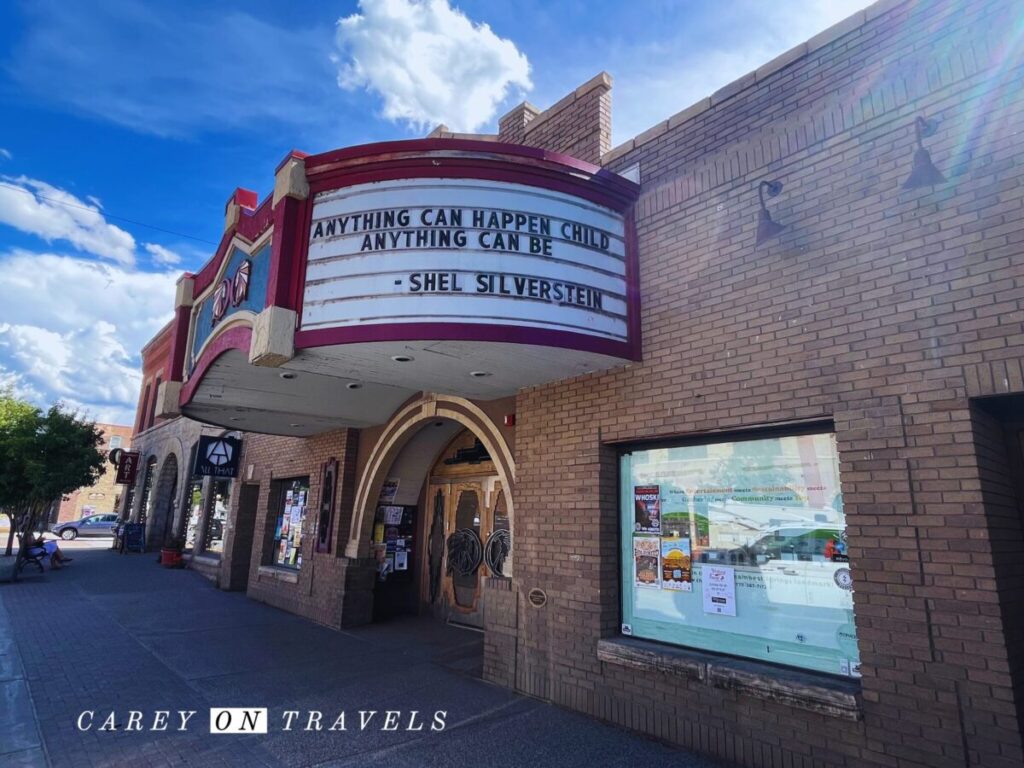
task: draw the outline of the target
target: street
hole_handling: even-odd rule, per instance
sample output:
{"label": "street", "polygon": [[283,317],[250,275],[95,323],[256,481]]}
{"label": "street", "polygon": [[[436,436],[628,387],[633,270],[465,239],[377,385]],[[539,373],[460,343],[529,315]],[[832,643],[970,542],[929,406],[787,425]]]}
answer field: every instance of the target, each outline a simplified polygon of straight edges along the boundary
{"label": "street", "polygon": [[[709,761],[475,679],[483,635],[423,620],[407,620],[337,632],[233,593],[220,591],[194,572],[158,568],[155,554],[118,555],[109,551],[109,538],[61,543],[74,562],[63,571],[27,572],[21,583],[0,585],[0,766],[96,767],[101,766],[441,766],[480,763],[490,766],[631,766],[642,764],[712,768]],[[210,707],[268,708],[267,735],[210,734]],[[344,711],[344,730],[328,731]]]}

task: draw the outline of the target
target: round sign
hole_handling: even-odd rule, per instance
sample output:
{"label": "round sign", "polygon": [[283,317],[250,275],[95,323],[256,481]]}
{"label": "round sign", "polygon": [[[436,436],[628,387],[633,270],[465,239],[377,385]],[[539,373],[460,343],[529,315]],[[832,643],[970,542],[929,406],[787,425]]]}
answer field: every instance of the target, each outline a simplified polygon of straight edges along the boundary
{"label": "round sign", "polygon": [[853,590],[853,583],[851,573],[848,568],[839,568],[834,574],[834,580],[837,586],[844,590],[849,591]]}
{"label": "round sign", "polygon": [[120,448],[114,448],[108,455],[108,461],[116,467],[120,464],[121,458],[124,451]]}
{"label": "round sign", "polygon": [[544,607],[547,601],[547,595],[545,591],[539,588],[532,588],[528,594],[528,599],[532,606],[536,608]]}

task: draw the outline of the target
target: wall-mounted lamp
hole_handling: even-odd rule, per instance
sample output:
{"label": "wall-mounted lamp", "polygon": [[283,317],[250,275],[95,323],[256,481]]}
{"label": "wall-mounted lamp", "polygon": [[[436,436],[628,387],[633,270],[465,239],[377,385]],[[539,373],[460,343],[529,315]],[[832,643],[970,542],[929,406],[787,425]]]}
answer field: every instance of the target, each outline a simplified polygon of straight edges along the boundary
{"label": "wall-mounted lamp", "polygon": [[760,208],[756,241],[756,245],[760,245],[763,241],[779,235],[786,227],[773,221],[770,214],[765,205],[765,191],[769,197],[776,197],[783,189],[782,181],[774,180],[772,181],[761,181],[758,188],[759,192]]}
{"label": "wall-mounted lamp", "polygon": [[915,120],[915,128],[917,148],[914,155],[912,171],[903,185],[903,189],[911,189],[934,186],[945,182],[946,178],[934,165],[931,159],[930,154],[923,146],[922,139],[933,136],[937,132],[938,123],[934,120],[927,120],[919,115]]}

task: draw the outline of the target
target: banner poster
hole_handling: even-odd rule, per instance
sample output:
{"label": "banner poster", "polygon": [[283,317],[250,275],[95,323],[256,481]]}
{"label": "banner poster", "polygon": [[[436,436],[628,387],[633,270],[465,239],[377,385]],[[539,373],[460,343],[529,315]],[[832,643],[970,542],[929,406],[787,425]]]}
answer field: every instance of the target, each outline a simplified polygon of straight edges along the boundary
{"label": "banner poster", "polygon": [[661,585],[659,571],[660,539],[655,537],[641,536],[635,536],[633,540],[634,572],[635,587],[642,588],[660,589]]}
{"label": "banner poster", "polygon": [[704,564],[701,569],[703,600],[703,609],[705,613],[731,616],[736,617],[736,602],[735,569],[731,567],[716,566]]}
{"label": "banner poster", "polygon": [[634,486],[635,518],[635,532],[661,533],[661,509],[660,486],[654,485],[648,486]]}
{"label": "banner poster", "polygon": [[693,590],[691,560],[691,544],[689,538],[661,539],[662,573],[662,589],[689,592]]}

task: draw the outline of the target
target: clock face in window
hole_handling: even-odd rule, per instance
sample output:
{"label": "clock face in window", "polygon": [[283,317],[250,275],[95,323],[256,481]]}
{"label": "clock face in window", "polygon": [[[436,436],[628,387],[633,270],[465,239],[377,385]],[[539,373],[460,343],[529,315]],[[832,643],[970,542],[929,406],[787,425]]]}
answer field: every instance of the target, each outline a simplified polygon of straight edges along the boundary
{"label": "clock face in window", "polygon": [[853,584],[852,577],[849,568],[839,568],[834,575],[834,581],[840,588],[847,591],[852,590]]}

